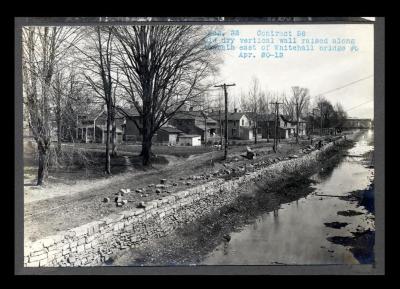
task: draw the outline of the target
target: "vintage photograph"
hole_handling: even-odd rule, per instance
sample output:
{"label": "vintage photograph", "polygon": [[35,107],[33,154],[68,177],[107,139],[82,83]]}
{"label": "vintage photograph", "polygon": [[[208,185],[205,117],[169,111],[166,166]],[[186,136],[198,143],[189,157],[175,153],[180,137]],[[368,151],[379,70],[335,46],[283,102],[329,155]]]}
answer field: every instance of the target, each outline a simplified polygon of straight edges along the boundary
{"label": "vintage photograph", "polygon": [[374,17],[352,17],[351,22],[325,21],[313,17],[273,19],[259,23],[241,23],[240,19],[219,17],[216,21],[154,21],[146,18],[131,22],[101,16],[95,24],[68,22],[25,24],[21,28],[21,100],[23,107],[23,266],[27,268],[55,267],[262,265],[375,265],[375,256],[374,59]]}

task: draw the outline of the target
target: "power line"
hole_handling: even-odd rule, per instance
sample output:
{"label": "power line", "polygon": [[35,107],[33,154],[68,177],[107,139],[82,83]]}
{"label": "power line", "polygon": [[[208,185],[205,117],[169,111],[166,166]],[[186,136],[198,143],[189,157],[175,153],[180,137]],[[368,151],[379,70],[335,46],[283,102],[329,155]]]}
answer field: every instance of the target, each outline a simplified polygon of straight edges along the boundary
{"label": "power line", "polygon": [[352,107],[350,109],[344,110],[347,112],[358,107],[368,103],[373,102],[373,100],[369,100],[369,101],[362,103],[356,106]]}
{"label": "power line", "polygon": [[359,82],[370,78],[374,76],[375,75],[370,75],[366,77],[365,77],[349,83],[347,84],[333,89],[322,93],[316,94],[318,95],[322,95],[330,93],[336,91],[354,84]]}

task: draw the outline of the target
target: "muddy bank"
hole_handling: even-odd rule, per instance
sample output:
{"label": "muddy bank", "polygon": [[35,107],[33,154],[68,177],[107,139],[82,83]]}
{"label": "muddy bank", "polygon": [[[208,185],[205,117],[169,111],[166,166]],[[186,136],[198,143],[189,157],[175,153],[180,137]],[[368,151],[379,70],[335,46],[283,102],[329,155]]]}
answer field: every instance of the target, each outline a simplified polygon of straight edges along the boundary
{"label": "muddy bank", "polygon": [[[338,244],[349,247],[355,258],[362,264],[370,264],[374,262],[375,231],[368,229],[364,231],[358,230],[354,232],[351,232],[352,236],[335,236],[327,238],[331,243]],[[357,206],[365,208],[369,213],[374,214],[374,185],[372,182],[367,189],[363,190],[358,190],[350,192],[348,196],[341,197],[340,199],[348,201],[357,203]],[[365,213],[361,212],[352,210],[342,211],[338,212],[338,215],[353,217],[352,216],[362,215]]]}
{"label": "muddy bank", "polygon": [[333,222],[329,223],[324,223],[325,226],[332,228],[339,229],[347,226],[350,223],[344,222]]}
{"label": "muddy bank", "polygon": [[362,190],[358,190],[350,192],[348,196],[344,196],[340,198],[344,200],[355,202],[360,206],[365,207],[369,212],[373,214],[375,213],[374,198],[374,183],[371,183],[366,189]]}
{"label": "muddy bank", "polygon": [[350,247],[350,250],[353,254],[356,259],[362,264],[372,264],[374,261],[374,256],[373,252],[375,241],[375,231],[369,230],[361,232],[352,232],[352,237],[335,236],[326,238],[332,243]]}

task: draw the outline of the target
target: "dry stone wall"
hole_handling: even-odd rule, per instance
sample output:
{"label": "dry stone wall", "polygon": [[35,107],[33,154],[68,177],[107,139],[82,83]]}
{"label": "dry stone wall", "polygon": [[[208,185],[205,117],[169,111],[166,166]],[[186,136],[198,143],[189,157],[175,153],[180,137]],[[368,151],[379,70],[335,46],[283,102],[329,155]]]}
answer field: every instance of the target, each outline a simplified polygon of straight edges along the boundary
{"label": "dry stone wall", "polygon": [[[83,266],[91,266],[100,265],[119,250],[137,246],[151,239],[161,237],[171,232],[176,228],[208,214],[215,210],[232,202],[240,195],[240,186],[249,185],[257,179],[262,179],[266,182],[273,181],[276,177],[286,173],[294,173],[316,164],[320,156],[334,147],[334,143],[329,143],[320,149],[298,158],[282,161],[230,180],[216,179],[206,183],[171,195],[158,200],[145,203],[145,207],[122,212],[81,226],[56,235],[47,237],[38,241],[26,243],[24,247],[24,263],[26,267]],[[337,140],[337,144],[343,140]]]}

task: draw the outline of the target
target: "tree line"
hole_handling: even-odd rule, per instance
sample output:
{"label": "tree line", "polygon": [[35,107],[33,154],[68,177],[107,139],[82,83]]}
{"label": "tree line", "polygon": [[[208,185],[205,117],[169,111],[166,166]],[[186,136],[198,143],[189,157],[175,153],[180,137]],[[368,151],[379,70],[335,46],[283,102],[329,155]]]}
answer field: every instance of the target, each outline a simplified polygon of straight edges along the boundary
{"label": "tree line", "polygon": [[[240,107],[251,121],[255,133],[254,138],[254,143],[257,143],[257,132],[260,123],[265,123],[269,133],[270,127],[270,117],[275,114],[275,110],[274,103],[279,102],[282,108],[281,113],[290,121],[294,123],[296,128],[295,135],[297,144],[299,141],[299,126],[300,121],[305,121],[308,126],[309,134],[313,128],[342,128],[344,122],[347,117],[347,114],[340,103],[333,104],[323,96],[320,95],[312,98],[308,88],[297,86],[293,86],[289,95],[283,92],[272,92],[261,88],[260,82],[257,77],[253,77],[247,92],[241,95]],[[267,132],[267,138],[270,136]]]}
{"label": "tree line", "polygon": [[[24,115],[38,148],[38,168],[37,185],[42,185],[47,176],[51,147],[52,120],[55,119],[57,130],[57,152],[61,152],[62,126],[72,127],[77,121],[77,116],[89,110],[94,103],[104,105],[107,117],[106,131],[105,172],[111,174],[110,157],[116,153],[116,130],[115,119],[117,112],[131,119],[126,107],[134,107],[140,116],[141,124],[137,123],[136,118],[132,119],[142,135],[142,149],[141,153],[144,167],[150,164],[152,139],[157,130],[166,123],[186,102],[198,99],[212,84],[212,77],[216,74],[219,61],[216,45],[211,45],[205,41],[211,29],[201,26],[119,26],[75,27],[22,27],[22,61],[24,104]],[[72,130],[67,130],[73,140]]]}
{"label": "tree line", "polygon": [[[206,39],[216,27],[184,25],[143,25],[139,26],[48,27],[40,26],[22,28],[22,68],[24,111],[24,119],[27,123],[37,145],[38,159],[37,185],[42,185],[46,178],[51,154],[57,156],[62,154],[62,139],[68,138],[73,141],[77,138],[77,128],[78,116],[86,113],[95,106],[102,105],[106,113],[106,136],[104,172],[111,175],[110,158],[117,155],[116,128],[116,115],[120,114],[133,121],[142,136],[141,156],[143,165],[148,166],[151,162],[152,139],[158,129],[168,122],[187,103],[208,103],[207,94],[214,84],[222,58],[217,43],[210,44]],[[310,111],[310,100],[308,88],[292,87],[292,96],[279,95],[261,89],[259,80],[255,78],[247,94],[242,96],[242,110],[249,112],[255,126],[259,123],[260,118],[271,113],[271,102],[277,99],[283,99],[283,113],[298,122],[302,118],[306,117]],[[314,106],[323,108],[320,116],[324,121],[325,127],[336,125],[346,116],[339,103],[334,106],[326,99],[321,98]],[[56,125],[56,145],[51,142],[53,120]],[[133,107],[139,116],[140,123],[130,113],[127,107]],[[318,123],[318,117],[313,117],[312,121]]]}

